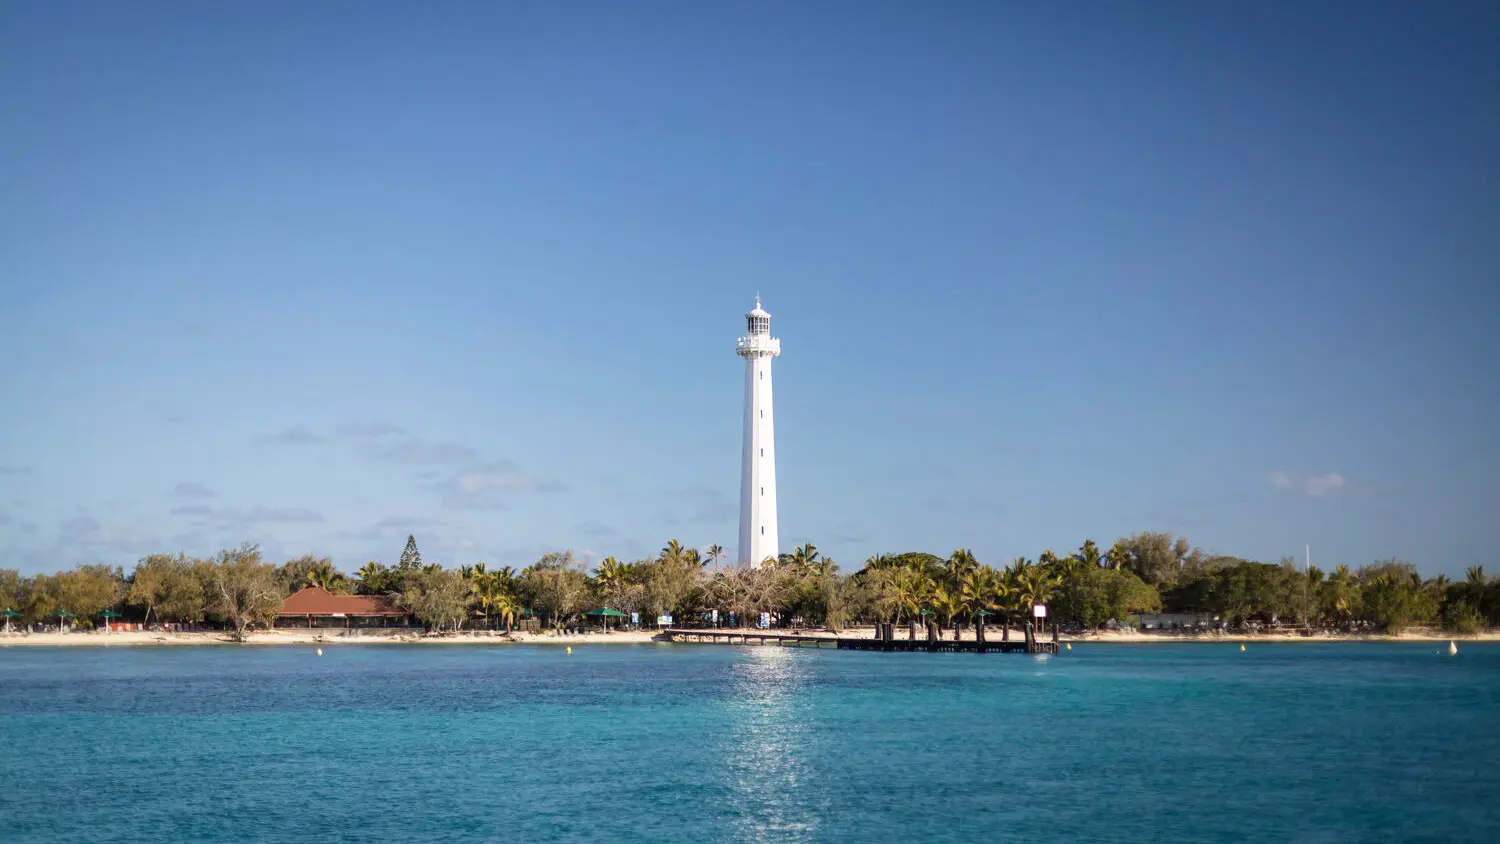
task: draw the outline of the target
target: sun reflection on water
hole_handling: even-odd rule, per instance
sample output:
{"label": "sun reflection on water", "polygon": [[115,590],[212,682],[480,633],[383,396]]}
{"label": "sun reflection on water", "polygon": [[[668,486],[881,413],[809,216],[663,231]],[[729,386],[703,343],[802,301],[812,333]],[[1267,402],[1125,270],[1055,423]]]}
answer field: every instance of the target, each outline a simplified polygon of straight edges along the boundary
{"label": "sun reflection on water", "polygon": [[741,841],[815,841],[820,813],[817,803],[823,789],[811,787],[808,744],[811,738],[807,725],[811,715],[807,692],[811,677],[809,655],[774,646],[747,650],[744,659],[734,666],[728,702],[732,726],[721,738],[719,757],[726,762],[730,802]]}

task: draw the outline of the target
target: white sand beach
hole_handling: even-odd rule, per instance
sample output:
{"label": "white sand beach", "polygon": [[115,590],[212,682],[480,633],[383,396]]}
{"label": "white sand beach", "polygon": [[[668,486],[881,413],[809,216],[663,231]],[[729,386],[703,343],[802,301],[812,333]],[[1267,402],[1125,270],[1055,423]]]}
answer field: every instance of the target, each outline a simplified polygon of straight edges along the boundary
{"label": "white sand beach", "polygon": [[[348,636],[341,630],[283,629],[250,633],[248,645],[425,644],[447,645],[466,644],[533,644],[586,645],[635,644],[654,642],[659,630],[637,630],[568,634],[480,631],[433,635],[403,630],[364,630]],[[1127,631],[1093,631],[1085,634],[1059,637],[1065,642],[1100,644],[1182,643],[1305,643],[1355,641],[1500,641],[1500,630],[1464,637],[1438,630],[1413,629],[1397,635],[1316,633],[1307,637],[1296,632],[1201,634]],[[160,633],[156,632],[73,632],[69,633],[20,633],[0,634],[0,646],[177,646],[238,644],[225,632]],[[873,638],[874,627],[849,628],[836,633],[823,629],[801,629],[763,632],[834,638]],[[985,638],[998,642],[1002,635],[999,628],[989,628]],[[1021,639],[1023,634],[1018,628],[1011,628],[1011,639]],[[962,640],[973,640],[974,630],[963,630]],[[897,627],[897,639],[906,639],[906,627]],[[943,637],[950,640],[954,637],[950,628]]]}

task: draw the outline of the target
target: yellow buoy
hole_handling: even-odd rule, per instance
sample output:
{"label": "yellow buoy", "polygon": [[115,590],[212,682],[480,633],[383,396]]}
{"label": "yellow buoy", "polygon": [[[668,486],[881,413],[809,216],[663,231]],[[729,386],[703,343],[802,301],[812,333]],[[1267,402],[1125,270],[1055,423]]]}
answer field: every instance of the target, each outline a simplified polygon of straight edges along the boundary
{"label": "yellow buoy", "polygon": [[572,652],[571,646],[568,646],[566,649],[567,654],[571,654]]}
{"label": "yellow buoy", "polygon": [[1071,650],[1071,643],[1067,643],[1066,642],[1065,647],[1067,650]]}
{"label": "yellow buoy", "polygon": [[1242,652],[1246,650],[1246,648],[1244,644],[1243,643],[1240,645],[1240,649]]}
{"label": "yellow buoy", "polygon": [[1448,647],[1448,653],[1451,655],[1457,655],[1457,650],[1456,645],[1454,641],[1450,640]]}
{"label": "yellow buoy", "polygon": [[323,652],[322,652],[321,648],[317,648],[319,649],[316,649],[316,655],[321,656]]}

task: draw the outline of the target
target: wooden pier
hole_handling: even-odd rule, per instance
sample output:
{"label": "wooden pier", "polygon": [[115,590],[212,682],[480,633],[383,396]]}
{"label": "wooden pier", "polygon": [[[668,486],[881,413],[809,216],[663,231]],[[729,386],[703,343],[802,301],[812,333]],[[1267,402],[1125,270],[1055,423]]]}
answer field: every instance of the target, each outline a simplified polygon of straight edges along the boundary
{"label": "wooden pier", "polygon": [[659,640],[687,643],[756,646],[805,647],[887,652],[982,653],[1032,653],[1057,654],[1059,646],[1056,641],[1026,640],[1009,641],[965,640],[956,641],[930,637],[898,639],[893,637],[856,638],[817,636],[749,630],[702,628],[667,628],[657,636]]}

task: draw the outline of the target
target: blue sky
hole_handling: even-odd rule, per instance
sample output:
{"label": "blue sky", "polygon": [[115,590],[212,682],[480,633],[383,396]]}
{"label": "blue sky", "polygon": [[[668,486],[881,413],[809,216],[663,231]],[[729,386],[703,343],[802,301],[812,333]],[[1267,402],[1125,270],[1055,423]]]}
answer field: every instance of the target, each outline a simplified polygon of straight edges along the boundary
{"label": "blue sky", "polygon": [[409,531],[431,561],[525,564],[551,549],[633,558],[677,539],[735,546],[743,366],[732,345],[759,290],[785,348],[775,367],[782,542],[812,541],[850,568],[877,551],[973,549],[987,563],[1145,530],[1174,530],[1210,551],[1272,561],[1310,546],[1323,568],[1396,556],[1449,575],[1489,560],[1500,497],[1500,340],[1500,13],[1492,3],[1454,3],[945,3],[27,3],[0,8],[0,517],[0,565],[35,571],[258,540],[275,560],[314,550],[345,568],[396,558]]}

